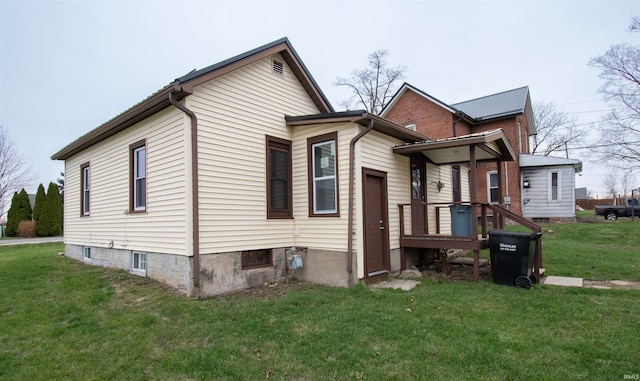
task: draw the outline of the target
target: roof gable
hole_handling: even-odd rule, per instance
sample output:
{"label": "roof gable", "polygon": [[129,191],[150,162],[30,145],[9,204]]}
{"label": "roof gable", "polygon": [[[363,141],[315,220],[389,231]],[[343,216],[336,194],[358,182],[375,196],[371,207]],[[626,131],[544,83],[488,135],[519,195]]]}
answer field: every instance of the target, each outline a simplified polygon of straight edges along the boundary
{"label": "roof gable", "polygon": [[393,107],[397,102],[407,91],[411,91],[415,93],[429,101],[439,106],[452,113],[456,113],[458,110],[450,106],[425,92],[406,82],[398,89],[398,90],[393,96],[391,101],[384,107],[380,114],[383,118]]}
{"label": "roof gable", "polygon": [[180,100],[191,94],[195,86],[277,53],[281,55],[305,90],[321,112],[334,112],[333,108],[286,37],[196,71],[191,72],[174,80],[173,82],[154,93],[142,101],[96,128],[83,135],[50,157],[54,160],[64,160],[81,151],[101,141],[122,131],[171,105],[168,94],[173,93],[176,100]]}
{"label": "roof gable", "polygon": [[530,134],[535,134],[536,132],[528,86],[523,87],[462,102],[449,105],[410,84],[405,82],[382,111],[380,115],[383,116],[387,115],[397,102],[408,91],[412,91],[422,97],[450,112],[461,116],[470,123],[475,124],[485,122],[489,120],[521,114],[525,114],[530,131]]}

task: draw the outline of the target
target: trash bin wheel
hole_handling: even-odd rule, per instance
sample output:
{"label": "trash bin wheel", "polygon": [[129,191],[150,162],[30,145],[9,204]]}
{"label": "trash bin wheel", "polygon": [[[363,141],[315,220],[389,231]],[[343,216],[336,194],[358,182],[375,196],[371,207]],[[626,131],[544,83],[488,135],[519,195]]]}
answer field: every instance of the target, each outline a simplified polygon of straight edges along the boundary
{"label": "trash bin wheel", "polygon": [[539,282],[538,276],[535,274],[531,274],[529,277],[529,278],[533,284],[538,284]]}
{"label": "trash bin wheel", "polygon": [[530,289],[532,286],[532,282],[527,276],[521,275],[515,278],[515,285],[520,288],[525,289]]}

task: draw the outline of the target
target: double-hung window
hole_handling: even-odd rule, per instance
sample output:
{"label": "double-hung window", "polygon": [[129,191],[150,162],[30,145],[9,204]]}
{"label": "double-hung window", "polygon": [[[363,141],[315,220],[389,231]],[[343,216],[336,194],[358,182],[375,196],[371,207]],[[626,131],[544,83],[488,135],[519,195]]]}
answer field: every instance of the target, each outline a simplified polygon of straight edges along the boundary
{"label": "double-hung window", "polygon": [[291,142],[283,139],[268,136],[266,137],[267,149],[267,155],[266,159],[267,167],[267,218],[292,218],[292,167]]}
{"label": "double-hung window", "polygon": [[487,173],[488,202],[493,203],[500,203],[499,197],[498,180],[498,175],[497,171],[491,171]]}
{"label": "double-hung window", "polygon": [[90,213],[90,166],[88,162],[81,165],[81,216],[88,216]]}
{"label": "double-hung window", "polygon": [[142,212],[146,211],[146,141],[142,140],[130,146],[130,160],[131,168],[130,191],[130,208],[132,212]]}
{"label": "double-hung window", "polygon": [[559,183],[560,179],[560,173],[557,171],[550,171],[549,174],[549,194],[548,201],[560,201]]}
{"label": "double-hung window", "polygon": [[309,175],[309,194],[310,216],[339,216],[337,164],[337,133],[334,132],[308,139],[308,149]]}

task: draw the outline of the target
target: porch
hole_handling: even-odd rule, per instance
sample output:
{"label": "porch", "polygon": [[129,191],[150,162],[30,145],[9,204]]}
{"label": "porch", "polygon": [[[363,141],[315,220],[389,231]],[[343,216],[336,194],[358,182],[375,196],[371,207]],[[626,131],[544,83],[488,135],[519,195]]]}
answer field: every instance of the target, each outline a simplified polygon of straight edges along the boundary
{"label": "porch", "polygon": [[[414,234],[412,230],[406,227],[412,225],[404,222],[412,220],[411,214],[412,204],[399,204],[399,214],[401,262],[401,270],[406,269],[406,249],[458,249],[466,251],[473,251],[473,268],[474,280],[478,281],[480,277],[480,261],[479,254],[480,250],[489,248],[489,230],[494,229],[504,229],[507,220],[531,230],[534,233],[541,233],[541,227],[499,205],[475,202],[457,203],[424,203],[424,210],[426,233]],[[471,214],[471,235],[462,235],[442,234],[441,230],[449,232],[453,231],[452,226],[444,226],[441,210],[457,204],[470,206]],[[542,253],[541,238],[535,240],[533,264],[533,273],[538,281],[541,277],[542,259]],[[430,209],[436,211],[431,213],[435,220],[436,232],[429,232]],[[405,214],[405,208],[410,211]]]}
{"label": "porch", "polygon": [[[438,140],[415,143],[394,147],[394,152],[411,158],[412,182],[412,194],[411,203],[399,205],[399,215],[401,262],[401,268],[406,269],[406,249],[459,249],[473,252],[474,279],[479,281],[479,251],[489,247],[489,229],[504,229],[506,219],[529,229],[534,233],[541,233],[541,227],[510,211],[504,206],[479,202],[477,188],[477,164],[483,162],[495,162],[497,171],[497,200],[503,200],[503,185],[502,162],[514,160],[515,154],[502,130],[493,130],[480,133]],[[425,175],[423,171],[425,161],[439,166],[446,165],[457,167],[456,176],[452,176],[452,192],[451,202],[430,202],[424,184]],[[462,234],[457,234],[451,226],[445,226],[446,219],[443,215],[451,205],[466,205],[470,214],[469,228]],[[459,164],[468,164],[469,174],[469,201],[461,201]],[[542,263],[542,250],[540,237],[535,244],[533,273],[538,280]],[[442,189],[438,180],[438,193]],[[430,231],[430,227],[435,226],[435,231]]]}

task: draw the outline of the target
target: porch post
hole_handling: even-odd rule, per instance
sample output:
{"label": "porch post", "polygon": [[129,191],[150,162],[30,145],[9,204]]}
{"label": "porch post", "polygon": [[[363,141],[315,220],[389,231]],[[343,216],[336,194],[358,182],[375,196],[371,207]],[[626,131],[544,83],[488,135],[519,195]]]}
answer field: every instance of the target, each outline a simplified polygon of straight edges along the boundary
{"label": "porch post", "polygon": [[[472,240],[478,240],[478,212],[477,181],[476,176],[477,172],[476,165],[476,145],[469,145],[470,171],[470,180],[471,214],[472,218],[471,225]],[[479,273],[479,250],[473,250],[474,281],[479,281],[480,278]]]}
{"label": "porch post", "polygon": [[[497,161],[497,177],[498,185],[497,183],[498,191],[498,204],[502,205],[504,200],[503,183],[503,164],[502,166],[503,161]],[[498,220],[493,223],[495,229],[496,225],[499,229],[504,229],[504,215],[500,214],[496,216],[494,212],[494,220]]]}

